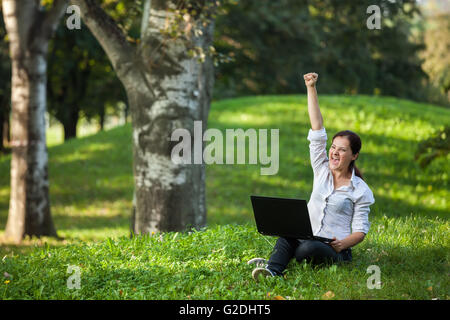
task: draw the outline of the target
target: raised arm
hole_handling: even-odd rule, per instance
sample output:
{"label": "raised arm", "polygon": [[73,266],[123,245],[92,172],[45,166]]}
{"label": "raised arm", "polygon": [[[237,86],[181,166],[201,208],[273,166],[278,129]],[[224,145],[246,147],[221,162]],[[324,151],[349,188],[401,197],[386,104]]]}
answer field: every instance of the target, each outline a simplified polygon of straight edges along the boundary
{"label": "raised arm", "polygon": [[317,92],[315,87],[318,77],[317,73],[309,73],[304,75],[305,84],[307,88],[308,96],[308,110],[311,124],[311,128],[308,133],[308,139],[310,142],[309,149],[310,147],[310,158],[312,167],[315,175],[323,171],[322,169],[326,168],[328,159],[326,150],[327,138],[326,130],[323,126],[323,119],[319,107]]}
{"label": "raised arm", "polygon": [[307,88],[308,104],[308,111],[310,119],[311,125],[312,130],[318,130],[322,129],[323,125],[323,120],[322,115],[320,111],[317,92],[316,87],[316,83],[318,78],[318,74],[314,73],[309,73],[304,75],[305,84]]}

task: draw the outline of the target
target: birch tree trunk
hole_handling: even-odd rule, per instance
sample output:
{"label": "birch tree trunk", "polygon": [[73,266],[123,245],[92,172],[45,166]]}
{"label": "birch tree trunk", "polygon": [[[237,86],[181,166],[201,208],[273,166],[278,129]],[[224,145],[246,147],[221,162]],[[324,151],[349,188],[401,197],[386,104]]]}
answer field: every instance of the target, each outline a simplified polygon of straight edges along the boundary
{"label": "birch tree trunk", "polygon": [[39,1],[29,0],[3,0],[2,4],[5,25],[10,41],[10,52],[12,69],[11,92],[11,145],[12,149],[11,170],[11,191],[9,213],[5,233],[5,237],[19,243],[26,235],[33,236],[57,236],[50,212],[48,168],[48,157],[46,143],[45,123],[46,99],[46,71],[47,67],[46,58],[48,43],[67,5],[67,1],[55,0],[52,10],[45,12],[39,5]]}
{"label": "birch tree trunk", "polygon": [[133,132],[133,167],[135,182],[135,216],[132,220],[132,231],[136,234],[142,234],[163,231],[179,231],[190,227],[197,228],[203,227],[206,222],[205,183],[205,168],[203,164],[176,164],[170,159],[173,144],[170,140],[173,131],[178,128],[185,128],[194,136],[194,121],[202,120],[205,131],[212,94],[213,80],[213,60],[207,56],[203,62],[198,62],[198,58],[189,56],[188,52],[191,47],[209,48],[213,39],[213,21],[202,27],[202,33],[197,36],[190,34],[186,37],[170,39],[160,31],[175,19],[175,14],[170,8],[175,9],[175,1],[146,1],[144,8],[140,44],[136,47],[132,47],[112,19],[91,0],[72,0],[72,3],[80,7],[83,20],[103,47],[126,90],[131,112]]}

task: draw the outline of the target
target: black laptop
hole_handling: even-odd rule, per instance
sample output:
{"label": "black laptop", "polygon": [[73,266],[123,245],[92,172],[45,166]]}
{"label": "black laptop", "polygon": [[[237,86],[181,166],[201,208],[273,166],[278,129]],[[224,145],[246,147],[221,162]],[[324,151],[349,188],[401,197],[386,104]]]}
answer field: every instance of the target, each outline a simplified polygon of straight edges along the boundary
{"label": "black laptop", "polygon": [[250,196],[253,208],[255,220],[257,226],[258,232],[264,235],[286,237],[290,238],[318,240],[325,243],[329,243],[334,240],[313,235],[307,204],[306,200],[300,199],[279,198],[259,196]]}

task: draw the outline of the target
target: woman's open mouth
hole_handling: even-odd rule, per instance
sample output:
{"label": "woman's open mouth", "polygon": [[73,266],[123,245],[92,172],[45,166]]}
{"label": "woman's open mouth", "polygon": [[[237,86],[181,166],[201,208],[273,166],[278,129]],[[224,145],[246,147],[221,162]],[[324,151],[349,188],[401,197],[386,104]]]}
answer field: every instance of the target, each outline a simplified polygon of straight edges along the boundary
{"label": "woman's open mouth", "polygon": [[332,158],[331,160],[333,165],[338,165],[339,163],[339,159],[337,158]]}

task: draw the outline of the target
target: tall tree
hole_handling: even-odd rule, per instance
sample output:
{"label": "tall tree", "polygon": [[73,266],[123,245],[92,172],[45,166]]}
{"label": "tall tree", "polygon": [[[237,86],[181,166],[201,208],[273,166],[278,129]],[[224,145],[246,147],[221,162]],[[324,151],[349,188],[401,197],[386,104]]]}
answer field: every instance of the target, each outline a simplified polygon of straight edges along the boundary
{"label": "tall tree", "polygon": [[10,52],[12,69],[11,96],[12,105],[11,136],[12,155],[11,164],[11,192],[9,213],[5,233],[5,237],[17,242],[21,241],[25,235],[36,236],[48,235],[53,236],[57,235],[50,213],[48,166],[48,157],[46,143],[45,122],[46,100],[46,75],[47,65],[46,58],[49,40],[54,32],[67,6],[67,0],[55,0],[49,10],[42,6],[38,0],[2,0],[2,6],[5,25],[10,41]]}
{"label": "tall tree", "polygon": [[212,42],[214,24],[213,20],[216,1],[196,0],[179,1],[175,0],[144,1],[140,41],[130,42],[114,20],[93,0],[72,0],[81,10],[83,20],[103,47],[126,91],[130,107],[133,131],[133,166],[135,181],[136,214],[132,229],[134,233],[147,233],[157,231],[183,230],[187,227],[203,227],[206,222],[205,187],[205,169],[203,164],[177,164],[171,161],[171,152],[173,144],[170,140],[173,131],[178,128],[186,128],[193,137],[195,120],[201,120],[205,130],[211,100],[213,84],[213,61],[208,52]]}

